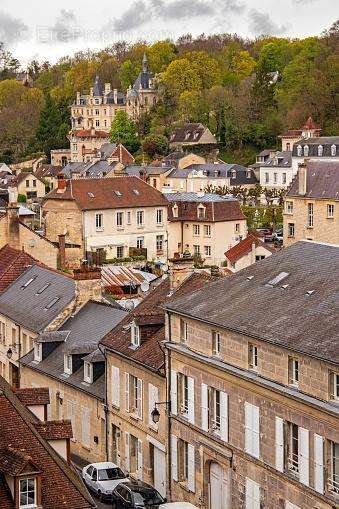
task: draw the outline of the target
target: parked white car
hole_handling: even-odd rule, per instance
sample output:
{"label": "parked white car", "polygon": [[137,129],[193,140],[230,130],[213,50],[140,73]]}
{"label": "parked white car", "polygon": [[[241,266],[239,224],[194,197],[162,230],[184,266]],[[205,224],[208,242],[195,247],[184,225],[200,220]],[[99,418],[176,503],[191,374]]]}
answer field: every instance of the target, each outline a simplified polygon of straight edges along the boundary
{"label": "parked white car", "polygon": [[128,476],[115,464],[111,462],[102,462],[98,463],[93,463],[88,465],[82,469],[82,477],[87,487],[96,493],[101,500],[112,498],[112,493],[115,487],[122,482],[128,480]]}

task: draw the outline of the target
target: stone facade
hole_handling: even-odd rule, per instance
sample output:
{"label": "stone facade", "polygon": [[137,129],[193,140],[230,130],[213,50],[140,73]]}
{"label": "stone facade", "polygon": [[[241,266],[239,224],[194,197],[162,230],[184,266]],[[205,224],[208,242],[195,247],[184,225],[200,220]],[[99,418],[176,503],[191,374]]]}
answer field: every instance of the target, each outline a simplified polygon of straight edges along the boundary
{"label": "stone facade", "polygon": [[[168,349],[168,363],[173,373],[188,376],[193,393],[187,397],[193,399],[192,413],[182,412],[179,403],[176,411],[172,409],[171,428],[172,438],[178,446],[183,441],[193,448],[187,480],[181,470],[179,452],[178,461],[172,456],[171,495],[174,500],[186,500],[202,508],[218,507],[227,508],[263,507],[272,509],[294,507],[305,509],[310,507],[329,508],[337,506],[338,500],[331,481],[331,446],[339,441],[337,408],[329,403],[324,407],[320,401],[329,401],[329,372],[334,368],[330,364],[305,356],[295,355],[299,362],[299,386],[293,397],[283,389],[290,386],[289,361],[293,352],[225,330],[217,330],[220,334],[220,357],[212,357],[211,328],[206,324],[193,320],[187,320],[187,338],[183,348],[181,337],[182,324],[179,317],[171,313],[171,341],[175,344]],[[203,418],[206,401],[203,397],[203,385],[226,394],[228,408],[224,435],[216,429],[206,429]],[[289,462],[291,422],[308,443],[306,463],[299,453],[298,466],[294,470]],[[248,408],[258,408],[258,434],[257,451],[250,450],[247,433],[249,424],[245,417]],[[258,347],[258,363],[254,370],[249,367],[249,344]],[[322,467],[318,468],[319,457],[316,452],[320,442],[323,448]],[[282,443],[278,440],[276,428],[281,425]],[[173,400],[180,392],[178,387],[177,394],[173,393],[173,384],[170,380]],[[224,505],[214,505],[220,495]],[[299,438],[299,449],[304,446]],[[253,480],[256,484],[252,492]]]}
{"label": "stone facade", "polygon": [[148,112],[152,106],[156,105],[157,95],[155,87],[154,75],[150,71],[148,65],[148,60],[146,54],[144,54],[142,64],[142,69],[132,86],[129,87],[126,94],[126,110],[128,114],[133,120],[137,120],[142,115]]}

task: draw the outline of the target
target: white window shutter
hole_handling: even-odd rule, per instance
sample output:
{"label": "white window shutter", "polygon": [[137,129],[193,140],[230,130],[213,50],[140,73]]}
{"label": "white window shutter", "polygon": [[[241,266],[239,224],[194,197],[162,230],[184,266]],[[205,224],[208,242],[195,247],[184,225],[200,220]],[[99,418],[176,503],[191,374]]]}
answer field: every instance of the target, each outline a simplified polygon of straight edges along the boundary
{"label": "white window shutter", "polygon": [[86,407],[82,407],[82,444],[86,447],[90,447],[90,418],[89,409]]}
{"label": "white window shutter", "polygon": [[323,437],[317,434],[314,434],[314,489],[320,493],[324,493],[324,442]]}
{"label": "white window shutter", "polygon": [[178,481],[178,459],[177,442],[177,438],[175,435],[171,435],[171,462],[172,478],[174,481]]}
{"label": "white window shutter", "polygon": [[285,505],[285,509],[300,509],[299,506],[297,506],[286,500]]}
{"label": "white window shutter", "polygon": [[195,420],[195,416],[194,393],[194,378],[190,377],[187,377],[188,383],[188,421],[193,424],[194,424]]}
{"label": "white window shutter", "polygon": [[125,408],[128,413],[130,408],[129,395],[129,373],[125,372]]}
{"label": "white window shutter", "polygon": [[221,419],[220,428],[220,439],[226,442],[228,441],[228,394],[224,392],[220,391],[220,415]]}
{"label": "white window shutter", "polygon": [[299,481],[304,484],[308,486],[309,484],[309,431],[301,427],[298,428],[299,456]]}
{"label": "white window shutter", "polygon": [[142,418],[143,406],[143,385],[142,380],[138,378],[137,381],[137,414],[139,418]]}
{"label": "white window shutter", "polygon": [[142,460],[142,442],[139,438],[138,440],[138,444],[137,459],[137,475],[138,479],[142,480],[143,465]]}
{"label": "white window shutter", "polygon": [[259,407],[252,405],[252,422],[253,426],[252,437],[252,453],[254,457],[259,458],[260,454],[260,444],[259,425],[260,427],[259,418]]}
{"label": "white window shutter", "polygon": [[150,382],[148,385],[149,406],[149,416],[148,414],[149,420],[149,425],[153,427],[157,427],[157,425],[153,422],[152,417],[152,412],[155,408],[155,404],[159,401],[158,396],[158,388],[153,385]]}
{"label": "white window shutter", "polygon": [[252,405],[246,402],[245,403],[244,407],[245,413],[245,451],[250,454],[252,454]]}
{"label": "white window shutter", "polygon": [[178,410],[178,406],[177,385],[177,373],[175,370],[171,370],[171,412],[173,415],[177,415]]}
{"label": "white window shutter", "polygon": [[208,431],[208,386],[202,382],[201,387],[201,426],[202,430],[207,431]]}
{"label": "white window shutter", "polygon": [[249,478],[246,478],[245,493],[245,509],[260,509],[260,487],[258,483]]}
{"label": "white window shutter", "polygon": [[278,471],[283,472],[284,470],[284,422],[282,418],[276,416],[275,419],[275,466]]}
{"label": "white window shutter", "polygon": [[130,467],[130,446],[129,448],[130,442],[130,437],[129,433],[125,432],[125,468],[129,473]]}
{"label": "white window shutter", "polygon": [[188,445],[188,480],[187,485],[188,489],[192,492],[195,492],[195,449],[193,445],[189,444]]}
{"label": "white window shutter", "polygon": [[119,368],[115,366],[111,366],[111,378],[112,398],[112,404],[117,407],[121,406],[120,405],[120,372]]}

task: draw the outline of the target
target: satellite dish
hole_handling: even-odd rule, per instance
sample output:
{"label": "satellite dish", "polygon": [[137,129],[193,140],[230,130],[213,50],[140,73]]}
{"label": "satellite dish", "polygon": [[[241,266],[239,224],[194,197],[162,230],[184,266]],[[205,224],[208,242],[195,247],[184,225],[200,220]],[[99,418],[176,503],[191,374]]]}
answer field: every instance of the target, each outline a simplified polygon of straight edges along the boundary
{"label": "satellite dish", "polygon": [[148,282],[147,281],[143,281],[140,286],[140,288],[142,292],[146,292],[148,291],[150,286]]}
{"label": "satellite dish", "polygon": [[126,298],[126,302],[124,304],[125,309],[132,311],[134,309],[135,305],[133,301],[134,300],[127,300]]}

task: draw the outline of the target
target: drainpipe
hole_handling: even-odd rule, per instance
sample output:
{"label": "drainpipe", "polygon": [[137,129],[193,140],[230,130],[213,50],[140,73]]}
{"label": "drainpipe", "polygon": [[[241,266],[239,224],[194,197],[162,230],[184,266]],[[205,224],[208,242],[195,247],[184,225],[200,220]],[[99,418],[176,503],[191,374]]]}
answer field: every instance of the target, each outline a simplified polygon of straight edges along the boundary
{"label": "drainpipe", "polygon": [[[167,417],[168,421],[168,438],[167,436],[168,444],[168,484],[168,497],[171,502],[172,497],[171,484],[172,477],[171,458],[172,454],[171,445],[171,403],[168,407],[168,413]],[[171,350],[167,348],[167,378],[166,376],[167,384],[167,401],[171,402]],[[171,315],[167,311],[168,323],[168,341],[171,342]]]}
{"label": "drainpipe", "polygon": [[104,357],[105,359],[105,389],[104,402],[105,424],[105,460],[109,462],[109,455],[108,438],[109,432],[108,417],[109,413],[108,406],[107,385],[107,370],[108,368],[107,363],[107,359],[106,348],[101,349],[101,345],[99,344],[98,343],[98,348]]}

